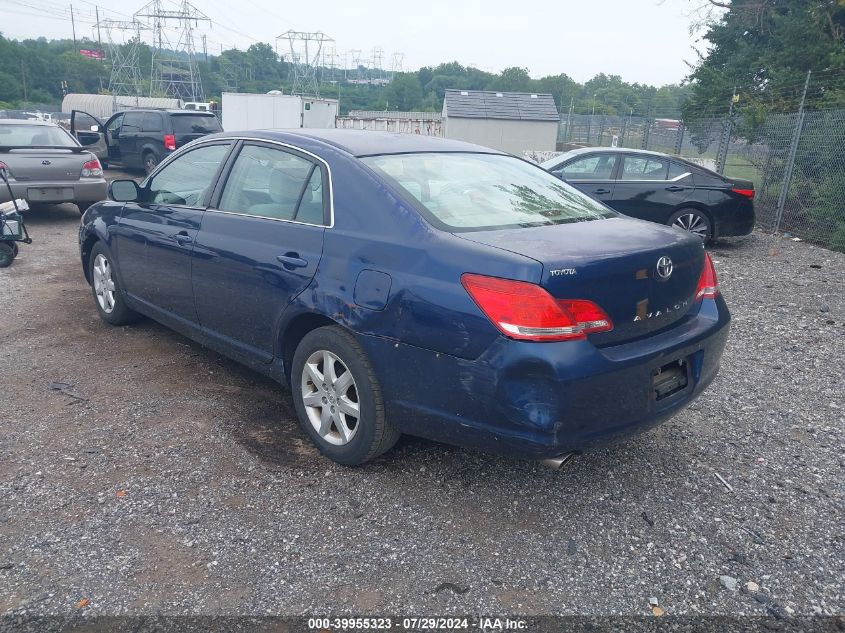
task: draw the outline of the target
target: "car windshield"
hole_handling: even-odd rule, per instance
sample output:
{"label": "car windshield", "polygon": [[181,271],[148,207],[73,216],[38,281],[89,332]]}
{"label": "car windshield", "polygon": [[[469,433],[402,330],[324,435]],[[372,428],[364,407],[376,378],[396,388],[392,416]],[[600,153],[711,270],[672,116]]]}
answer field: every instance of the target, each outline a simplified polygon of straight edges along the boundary
{"label": "car windshield", "polygon": [[52,125],[39,125],[14,124],[10,125],[0,125],[0,146],[24,147],[33,146],[66,147],[77,147],[77,143],[70,135],[60,128]]}
{"label": "car windshield", "polygon": [[212,115],[188,114],[180,114],[172,116],[174,133],[178,134],[187,133],[209,133],[223,131],[220,123],[216,116]]}
{"label": "car windshield", "polygon": [[511,156],[469,153],[422,153],[365,157],[363,161],[412,198],[429,222],[449,230],[461,231],[558,224],[614,217],[616,213],[536,166]]}

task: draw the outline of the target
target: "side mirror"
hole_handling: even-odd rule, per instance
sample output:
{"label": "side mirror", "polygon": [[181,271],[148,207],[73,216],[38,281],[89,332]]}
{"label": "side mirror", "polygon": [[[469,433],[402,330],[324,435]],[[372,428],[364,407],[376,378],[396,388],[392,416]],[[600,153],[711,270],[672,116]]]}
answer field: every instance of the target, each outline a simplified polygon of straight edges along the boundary
{"label": "side mirror", "polygon": [[100,132],[100,126],[98,125],[93,125],[91,126],[90,127],[90,131],[95,133]]}
{"label": "side mirror", "polygon": [[120,179],[111,181],[108,187],[108,194],[110,199],[119,202],[134,202],[139,200],[141,191],[138,185],[134,180],[128,179]]}

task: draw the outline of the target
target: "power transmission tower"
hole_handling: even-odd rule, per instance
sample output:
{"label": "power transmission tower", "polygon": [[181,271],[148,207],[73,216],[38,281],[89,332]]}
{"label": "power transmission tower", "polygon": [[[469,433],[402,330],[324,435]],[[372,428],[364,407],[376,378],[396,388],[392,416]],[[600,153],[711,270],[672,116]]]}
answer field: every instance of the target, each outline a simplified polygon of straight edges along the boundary
{"label": "power transmission tower", "polygon": [[323,44],[334,43],[334,39],[321,32],[304,32],[289,30],[276,38],[286,41],[290,52],[290,62],[293,67],[294,75],[293,79],[292,94],[320,96],[318,70]]}
{"label": "power transmission tower", "polygon": [[[195,7],[187,0],[181,0],[177,10],[166,9],[162,0],[152,0],[133,15],[137,18],[145,18],[150,21],[154,34],[151,75],[150,96],[166,96],[191,101],[203,101],[204,97],[200,73],[197,65],[193,31],[200,21],[210,22],[210,18]],[[178,35],[175,45],[168,36],[168,22],[176,22]]]}
{"label": "power transmission tower", "polygon": [[404,53],[398,52],[394,52],[392,56],[391,63],[390,79],[392,80],[396,73],[402,73],[403,71]]}
{"label": "power transmission tower", "polygon": [[370,79],[377,81],[382,79],[382,72],[384,52],[383,48],[377,46],[372,49],[371,65],[371,75]]}
{"label": "power transmission tower", "polygon": [[361,59],[362,51],[358,49],[354,49],[349,51],[349,55],[351,59],[352,80],[357,81],[361,79],[361,73],[360,69],[361,65]]}
{"label": "power transmission tower", "polygon": [[139,57],[141,38],[141,30],[148,30],[149,26],[137,20],[123,21],[108,19],[102,19],[97,24],[98,31],[101,27],[105,30],[109,57],[112,67],[109,82],[109,94],[116,95],[141,96],[142,84]]}

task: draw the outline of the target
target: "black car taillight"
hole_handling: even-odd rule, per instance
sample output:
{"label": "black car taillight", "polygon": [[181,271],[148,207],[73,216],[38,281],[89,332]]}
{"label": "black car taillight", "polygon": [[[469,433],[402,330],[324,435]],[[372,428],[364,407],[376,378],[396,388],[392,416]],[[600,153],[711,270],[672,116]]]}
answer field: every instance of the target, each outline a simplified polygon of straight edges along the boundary
{"label": "black car taillight", "polygon": [[166,150],[172,151],[176,149],[176,140],[175,135],[171,134],[165,134],[163,140],[164,146]]}

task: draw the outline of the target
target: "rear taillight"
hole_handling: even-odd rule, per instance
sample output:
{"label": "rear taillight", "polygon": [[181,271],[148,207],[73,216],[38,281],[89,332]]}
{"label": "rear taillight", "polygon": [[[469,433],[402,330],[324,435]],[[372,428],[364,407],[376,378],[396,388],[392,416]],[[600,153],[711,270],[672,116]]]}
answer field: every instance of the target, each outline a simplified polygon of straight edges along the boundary
{"label": "rear taillight", "polygon": [[166,150],[172,151],[176,149],[176,142],[175,135],[171,134],[165,134],[163,140],[164,146]]}
{"label": "rear taillight", "polygon": [[462,285],[481,310],[503,334],[513,339],[536,341],[558,341],[584,339],[587,333],[607,331],[612,329],[611,319],[599,306],[588,300],[557,300],[545,290],[536,284],[467,273],[461,276]]}
{"label": "rear taillight", "polygon": [[715,269],[709,253],[705,252],[705,259],[704,266],[699,278],[696,290],[695,300],[706,298],[715,298],[719,294],[717,277]]}
{"label": "rear taillight", "polygon": [[733,192],[749,199],[753,199],[754,195],[754,189],[733,188],[732,190]]}
{"label": "rear taillight", "polygon": [[86,162],[83,166],[81,172],[81,176],[86,178],[95,177],[103,177],[103,170],[99,160],[95,158],[95,159]]}

